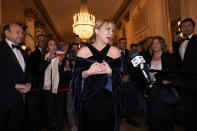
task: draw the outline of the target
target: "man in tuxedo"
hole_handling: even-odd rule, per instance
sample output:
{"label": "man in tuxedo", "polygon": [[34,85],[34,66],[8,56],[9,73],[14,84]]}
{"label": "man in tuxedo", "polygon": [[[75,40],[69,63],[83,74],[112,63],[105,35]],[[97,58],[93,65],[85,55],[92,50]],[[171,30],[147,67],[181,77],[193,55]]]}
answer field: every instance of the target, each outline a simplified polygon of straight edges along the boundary
{"label": "man in tuxedo", "polygon": [[28,130],[30,131],[34,129],[37,131],[41,131],[41,122],[43,110],[43,89],[42,90],[43,81],[42,77],[43,73],[42,74],[40,66],[41,62],[41,60],[45,55],[46,49],[46,41],[47,43],[46,36],[43,34],[39,34],[37,37],[37,45],[35,51],[31,53],[29,58],[30,64],[30,69],[32,73],[32,89],[29,96],[29,111],[30,115],[29,126],[30,126]]}
{"label": "man in tuxedo", "polygon": [[123,61],[123,81],[124,85],[123,94],[124,104],[125,112],[127,119],[127,123],[133,126],[138,127],[141,125],[134,119],[134,88],[134,83],[131,77],[132,69],[131,59],[130,58],[129,51],[127,48],[126,50],[127,42],[126,38],[120,38],[118,41],[118,47],[120,50],[122,55]]}
{"label": "man in tuxedo", "polygon": [[173,47],[174,51],[177,55],[179,65],[181,74],[181,80],[183,83],[183,93],[184,91],[183,101],[186,115],[185,118],[185,127],[187,131],[197,131],[197,125],[196,127],[197,121],[197,37],[194,33],[195,23],[191,18],[187,18],[183,20],[182,19],[180,26],[181,31],[183,34],[183,38],[179,38],[177,34],[174,41],[173,42]]}
{"label": "man in tuxedo", "polygon": [[24,99],[25,101],[24,95],[30,90],[31,86],[28,72],[27,71],[27,64],[25,60],[26,60],[21,49],[20,50],[19,44],[23,39],[23,30],[21,26],[17,24],[7,24],[9,25],[5,25],[4,30],[5,38],[4,40],[0,42],[0,62],[1,60],[0,69],[0,130],[3,131],[19,131],[21,127],[23,119],[24,107]]}

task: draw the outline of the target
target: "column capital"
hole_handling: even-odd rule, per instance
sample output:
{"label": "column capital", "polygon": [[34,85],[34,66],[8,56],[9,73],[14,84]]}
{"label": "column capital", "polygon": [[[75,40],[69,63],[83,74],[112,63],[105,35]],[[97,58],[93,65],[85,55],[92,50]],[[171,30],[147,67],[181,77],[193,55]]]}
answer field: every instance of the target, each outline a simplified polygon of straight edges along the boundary
{"label": "column capital", "polygon": [[34,11],[30,8],[28,8],[24,10],[24,15],[26,18],[30,18],[35,19],[36,18],[36,14],[35,11]]}

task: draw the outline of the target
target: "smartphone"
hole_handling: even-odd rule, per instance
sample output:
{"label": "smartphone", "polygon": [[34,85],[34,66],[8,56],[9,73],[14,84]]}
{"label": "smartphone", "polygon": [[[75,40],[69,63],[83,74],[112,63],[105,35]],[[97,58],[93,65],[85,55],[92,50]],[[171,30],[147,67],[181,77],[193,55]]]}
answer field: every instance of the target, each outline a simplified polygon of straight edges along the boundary
{"label": "smartphone", "polygon": [[64,50],[56,50],[55,49],[54,54],[58,56],[63,56],[64,54]]}

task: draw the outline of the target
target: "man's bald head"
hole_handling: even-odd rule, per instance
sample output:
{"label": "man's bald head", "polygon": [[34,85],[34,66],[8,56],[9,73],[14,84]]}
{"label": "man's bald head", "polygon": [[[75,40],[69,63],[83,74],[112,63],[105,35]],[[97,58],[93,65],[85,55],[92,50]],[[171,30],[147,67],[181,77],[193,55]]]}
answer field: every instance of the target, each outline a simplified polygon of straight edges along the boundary
{"label": "man's bald head", "polygon": [[17,45],[22,42],[22,41],[24,37],[23,30],[21,26],[18,24],[13,23],[5,25],[3,31],[4,29],[4,33],[6,38],[7,39]]}

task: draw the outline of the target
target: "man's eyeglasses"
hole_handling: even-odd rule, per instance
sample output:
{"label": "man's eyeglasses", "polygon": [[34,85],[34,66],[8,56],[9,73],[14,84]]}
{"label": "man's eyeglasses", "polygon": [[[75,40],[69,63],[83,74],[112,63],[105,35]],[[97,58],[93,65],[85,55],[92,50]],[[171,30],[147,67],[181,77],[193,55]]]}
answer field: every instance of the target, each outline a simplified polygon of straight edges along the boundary
{"label": "man's eyeglasses", "polygon": [[46,40],[44,38],[43,40],[41,39],[37,41],[40,42],[46,42]]}

